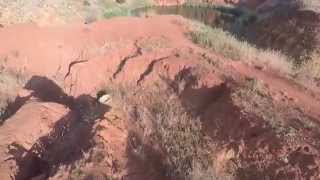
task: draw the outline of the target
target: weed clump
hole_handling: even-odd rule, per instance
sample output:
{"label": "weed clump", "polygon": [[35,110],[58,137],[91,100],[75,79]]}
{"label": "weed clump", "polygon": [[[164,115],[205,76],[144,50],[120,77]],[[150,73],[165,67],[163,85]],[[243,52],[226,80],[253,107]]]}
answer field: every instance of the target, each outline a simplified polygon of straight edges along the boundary
{"label": "weed clump", "polygon": [[[132,89],[130,91],[117,88],[112,91],[116,102],[122,102],[120,106],[124,107],[124,112],[127,112],[128,117],[134,126],[129,129],[132,136],[129,141],[129,146],[134,154],[141,160],[149,161],[148,163],[153,162],[151,166],[154,166],[153,171],[160,172],[167,178],[178,179],[216,179],[213,170],[212,163],[209,156],[209,152],[208,143],[201,131],[202,128],[200,119],[195,117],[186,111],[178,97],[173,90],[164,90],[156,88],[153,90],[139,89],[139,93]],[[159,160],[154,160],[156,156]]]}

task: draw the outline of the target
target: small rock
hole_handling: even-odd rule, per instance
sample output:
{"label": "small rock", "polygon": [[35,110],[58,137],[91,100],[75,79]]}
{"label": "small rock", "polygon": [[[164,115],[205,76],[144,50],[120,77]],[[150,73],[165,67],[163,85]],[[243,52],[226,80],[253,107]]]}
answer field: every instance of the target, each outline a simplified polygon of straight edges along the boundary
{"label": "small rock", "polygon": [[102,95],[101,98],[100,96],[98,100],[101,104],[110,105],[112,98],[110,94],[104,94],[106,95]]}

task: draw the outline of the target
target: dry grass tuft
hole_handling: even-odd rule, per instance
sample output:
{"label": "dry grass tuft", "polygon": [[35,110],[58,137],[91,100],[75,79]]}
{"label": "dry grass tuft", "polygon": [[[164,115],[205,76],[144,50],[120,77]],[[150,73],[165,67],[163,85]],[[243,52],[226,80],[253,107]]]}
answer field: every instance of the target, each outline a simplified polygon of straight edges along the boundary
{"label": "dry grass tuft", "polygon": [[[192,116],[185,110],[177,96],[171,90],[160,88],[164,86],[157,87],[152,90],[148,89],[136,89],[132,88],[128,89],[123,86],[119,88],[109,88],[115,98],[118,103],[128,115],[128,119],[132,119],[131,130],[135,135],[130,146],[137,157],[144,159],[150,162],[156,157],[162,157],[152,165],[156,171],[164,170],[164,176],[176,179],[216,179],[212,170],[212,163],[209,159],[208,149],[201,131],[201,123],[199,119]],[[153,155],[149,154],[152,148]]]}
{"label": "dry grass tuft", "polygon": [[193,118],[183,109],[181,104],[178,104],[179,100],[171,97],[169,101],[165,98],[157,96],[153,96],[151,101],[147,106],[152,115],[152,123],[154,127],[153,131],[154,137],[153,142],[156,142],[161,148],[164,154],[168,155],[166,158],[167,172],[171,176],[175,177],[188,178],[192,175],[195,165],[196,164],[201,164],[202,168],[206,169],[209,165],[205,152],[202,148],[203,145],[201,131],[201,125],[200,120]]}
{"label": "dry grass tuft", "polygon": [[305,78],[310,79],[320,79],[320,54],[316,53],[315,53],[311,55],[311,60],[308,61],[303,63],[300,70],[299,69],[298,75],[299,75]]}

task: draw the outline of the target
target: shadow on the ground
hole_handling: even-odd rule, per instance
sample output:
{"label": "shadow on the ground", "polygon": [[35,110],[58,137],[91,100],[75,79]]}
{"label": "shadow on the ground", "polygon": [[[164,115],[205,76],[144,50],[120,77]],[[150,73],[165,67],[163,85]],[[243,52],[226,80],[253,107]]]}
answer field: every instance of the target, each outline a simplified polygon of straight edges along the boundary
{"label": "shadow on the ground", "polygon": [[54,81],[42,76],[32,76],[30,80],[25,84],[24,89],[32,91],[31,94],[24,97],[17,96],[13,102],[9,103],[7,108],[5,112],[0,118],[4,122],[17,112],[26,102],[32,98],[35,98],[43,102],[53,102],[61,104],[66,106],[70,108],[72,108],[74,102],[73,97],[69,96],[65,93],[63,91]]}
{"label": "shadow on the ground", "polygon": [[138,134],[137,130],[131,130],[128,134],[126,151],[128,159],[127,166],[127,171],[128,173],[122,176],[122,180],[134,180],[149,179],[158,180],[169,179],[166,173],[166,166],[164,163],[164,159],[167,158],[163,156],[163,152],[156,148],[151,144],[144,142]]}
{"label": "shadow on the ground", "polygon": [[[38,76],[34,76],[26,83],[25,88],[33,91],[31,96],[37,98],[41,101],[58,103],[66,106],[71,110],[58,121],[47,135],[40,137],[34,145],[29,150],[25,149],[19,144],[11,144],[9,147],[9,152],[16,161],[19,168],[14,178],[17,180],[24,180],[39,176],[46,178],[55,174],[61,165],[72,165],[72,163],[80,159],[94,144],[92,138],[95,132],[93,127],[96,122],[97,121],[103,118],[104,114],[111,108],[100,103],[94,98],[88,95],[81,95],[75,98],[67,95],[62,89],[51,80],[45,77]],[[20,108],[23,104],[23,103],[19,104]]]}

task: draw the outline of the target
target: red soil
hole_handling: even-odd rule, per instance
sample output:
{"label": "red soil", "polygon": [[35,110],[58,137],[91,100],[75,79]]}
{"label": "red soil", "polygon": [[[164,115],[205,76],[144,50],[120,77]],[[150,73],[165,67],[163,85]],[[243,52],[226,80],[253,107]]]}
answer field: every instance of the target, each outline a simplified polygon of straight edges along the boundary
{"label": "red soil", "polygon": [[[186,31],[182,17],[172,16],[157,16],[149,18],[116,18],[87,25],[83,24],[74,24],[58,27],[39,27],[35,25],[18,25],[0,28],[0,57],[8,59],[2,64],[6,68],[22,73],[30,79],[25,88],[31,91],[24,104],[0,128],[0,158],[7,160],[0,162],[0,176],[2,180],[10,179],[10,176],[22,179],[41,176],[45,169],[29,170],[38,160],[31,151],[36,149],[39,142],[46,144],[52,139],[60,141],[51,146],[45,147],[42,153],[48,167],[66,166],[79,159],[78,150],[86,151],[91,138],[99,139],[103,147],[108,147],[105,153],[109,165],[102,166],[105,173],[113,173],[115,163],[124,170],[119,172],[120,177],[137,171],[146,171],[149,167],[130,161],[126,154],[127,148],[128,126],[124,117],[113,111],[98,113],[101,121],[89,127],[76,124],[77,118],[82,117],[82,106],[85,112],[97,103],[89,97],[94,97],[104,84],[112,83],[131,85],[144,88],[152,88],[156,82],[161,82],[161,77],[166,77],[179,85],[183,79],[186,83],[181,89],[181,98],[186,104],[190,104],[200,114],[205,125],[204,132],[214,140],[217,147],[212,149],[212,157],[217,160],[216,170],[223,174],[232,162],[237,161],[233,167],[238,178],[247,179],[255,179],[261,176],[277,179],[319,179],[319,155],[320,97],[318,93],[303,88],[287,79],[273,73],[270,69],[263,70],[238,62],[233,62],[194,45],[185,35]],[[261,81],[266,85],[273,109],[271,113],[282,117],[281,122],[289,126],[293,124],[298,133],[295,139],[280,137],[267,125],[264,116],[245,111],[240,104],[244,101],[239,97],[233,95],[234,88],[250,77]],[[18,145],[31,159],[12,157],[12,153],[8,152],[8,145]],[[50,168],[50,176],[54,179],[63,179],[56,168]],[[190,86],[188,76],[190,72],[197,75],[197,82]],[[150,179],[149,173],[135,175],[132,179]],[[63,127],[69,127],[73,130],[60,137],[57,133],[64,133]],[[312,120],[317,125],[309,127],[304,124]],[[115,119],[116,124],[109,123],[109,119]],[[23,166],[23,162],[30,165],[29,169]],[[92,135],[91,130],[95,128],[97,133]],[[180,80],[173,79],[181,74]],[[33,98],[41,102],[32,102]],[[15,172],[20,168],[20,173]]]}

